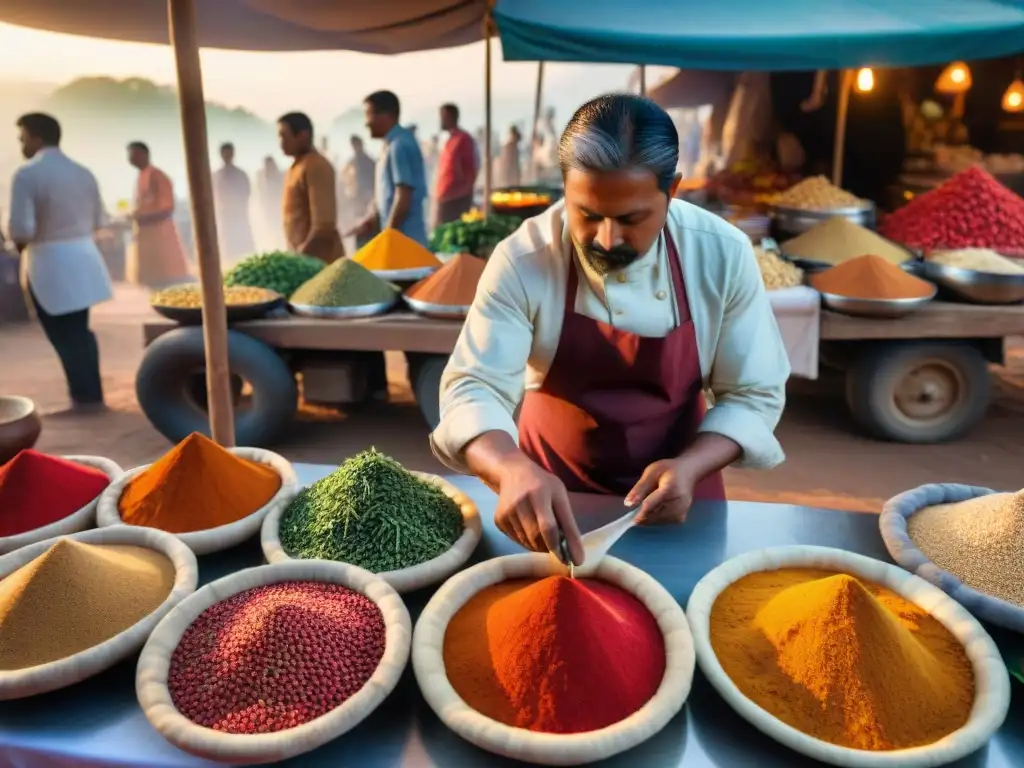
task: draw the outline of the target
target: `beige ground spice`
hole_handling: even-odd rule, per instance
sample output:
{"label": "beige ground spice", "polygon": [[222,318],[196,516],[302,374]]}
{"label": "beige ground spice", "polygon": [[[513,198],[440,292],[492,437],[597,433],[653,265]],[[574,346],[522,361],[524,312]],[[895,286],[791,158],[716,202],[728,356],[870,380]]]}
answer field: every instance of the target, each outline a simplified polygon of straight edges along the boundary
{"label": "beige ground spice", "polygon": [[0,581],[0,670],[9,671],[52,662],[90,648],[124,631],[153,611],[168,597],[174,585],[175,570],[171,561],[162,553],[143,547],[115,545],[91,545],[63,538],[40,556]]}
{"label": "beige ground spice", "polygon": [[1024,490],[1015,494],[1003,493],[980,497],[959,503],[938,505],[922,509],[908,519],[908,531],[912,540],[932,562],[956,576],[965,584],[976,590],[1024,607]]}

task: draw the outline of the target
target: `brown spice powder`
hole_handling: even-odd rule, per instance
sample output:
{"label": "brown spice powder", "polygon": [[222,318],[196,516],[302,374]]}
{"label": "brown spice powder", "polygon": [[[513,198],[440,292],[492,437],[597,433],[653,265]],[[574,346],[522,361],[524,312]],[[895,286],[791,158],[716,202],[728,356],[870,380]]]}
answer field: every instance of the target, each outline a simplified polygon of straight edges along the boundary
{"label": "brown spice powder", "polygon": [[710,622],[711,644],[725,672],[746,697],[785,723],[809,735],[845,747],[874,751],[901,749],[934,743],[966,724],[975,696],[973,668],[961,644],[943,625],[924,610],[884,587],[843,574],[812,569],[782,569],[751,574],[724,589],[713,605]]}
{"label": "brown spice powder", "polygon": [[407,290],[406,296],[420,301],[445,306],[469,306],[473,302],[478,284],[486,266],[486,260],[467,254],[458,254],[432,275],[418,282]]}
{"label": "brown spice powder", "polygon": [[129,628],[157,608],[171,592],[176,577],[172,561],[162,553],[145,547],[117,545],[92,545],[62,538],[43,554],[0,581],[0,671],[17,670],[62,659],[103,642]]}
{"label": "brown spice powder", "polygon": [[811,276],[808,282],[818,291],[845,297],[861,299],[900,299],[923,298],[932,294],[935,289],[931,283],[914,276],[873,254],[867,254]]}

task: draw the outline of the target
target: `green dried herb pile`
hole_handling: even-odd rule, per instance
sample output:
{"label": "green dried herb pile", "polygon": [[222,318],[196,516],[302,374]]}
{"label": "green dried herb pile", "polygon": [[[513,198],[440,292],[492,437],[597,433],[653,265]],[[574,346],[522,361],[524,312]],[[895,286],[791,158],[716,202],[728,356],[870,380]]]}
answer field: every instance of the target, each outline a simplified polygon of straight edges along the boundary
{"label": "green dried herb pile", "polygon": [[438,557],[449,549],[462,534],[463,520],[459,506],[439,488],[414,476],[393,459],[371,448],[348,460],[334,472],[303,490],[283,513],[279,529],[280,544],[291,557],[303,559],[321,559],[345,562],[379,573],[407,568]]}

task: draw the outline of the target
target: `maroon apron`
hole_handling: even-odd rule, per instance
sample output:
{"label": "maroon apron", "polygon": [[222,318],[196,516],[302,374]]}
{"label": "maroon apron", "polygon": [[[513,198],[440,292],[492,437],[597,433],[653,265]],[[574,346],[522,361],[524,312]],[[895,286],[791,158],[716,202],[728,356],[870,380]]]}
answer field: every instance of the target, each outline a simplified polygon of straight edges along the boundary
{"label": "maroon apron", "polygon": [[[628,493],[651,463],[677,457],[695,440],[706,409],[696,338],[676,247],[666,228],[667,251],[680,323],[663,338],[643,337],[575,312],[578,278],[575,258],[571,259],[566,292],[563,325],[553,363],[539,390],[526,392],[519,419],[520,447],[530,458],[563,481],[569,491],[622,495]],[[694,496],[699,499],[725,500],[722,472],[716,472],[697,483]]]}

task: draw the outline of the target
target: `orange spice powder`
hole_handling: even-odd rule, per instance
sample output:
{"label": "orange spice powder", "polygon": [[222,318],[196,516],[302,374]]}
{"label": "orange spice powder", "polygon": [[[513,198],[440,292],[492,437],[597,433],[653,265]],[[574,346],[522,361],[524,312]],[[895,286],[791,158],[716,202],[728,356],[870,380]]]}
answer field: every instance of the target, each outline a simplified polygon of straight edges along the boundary
{"label": "orange spice powder", "polygon": [[923,298],[933,294],[934,284],[914,276],[897,266],[876,255],[868,254],[850,260],[842,264],[811,276],[809,280],[811,286],[821,292],[856,299],[900,299]]}
{"label": "orange spice powder", "polygon": [[161,458],[130,480],[124,488],[118,503],[123,523],[156,528],[172,533],[186,533],[209,529],[235,522],[255,512],[267,503],[281,488],[281,476],[271,467],[239,457],[199,433],[193,433]]}
{"label": "orange spice powder", "polygon": [[478,284],[486,266],[486,260],[467,254],[457,254],[435,273],[411,286],[406,293],[408,297],[432,304],[447,306],[469,306],[473,302]]}
{"label": "orange spice powder", "polygon": [[434,254],[415,241],[395,229],[388,228],[382,231],[353,255],[353,259],[367,269],[373,271],[381,271],[433,267],[440,267],[441,263]]}

